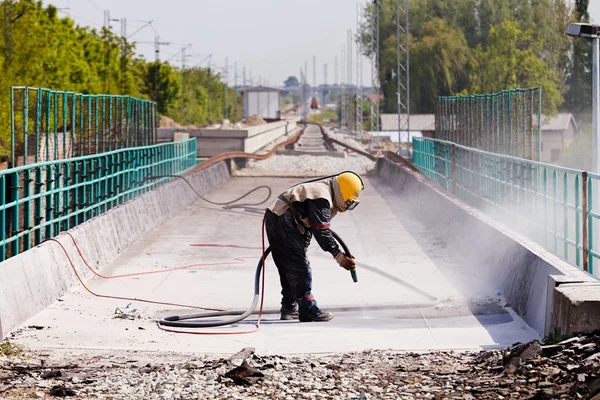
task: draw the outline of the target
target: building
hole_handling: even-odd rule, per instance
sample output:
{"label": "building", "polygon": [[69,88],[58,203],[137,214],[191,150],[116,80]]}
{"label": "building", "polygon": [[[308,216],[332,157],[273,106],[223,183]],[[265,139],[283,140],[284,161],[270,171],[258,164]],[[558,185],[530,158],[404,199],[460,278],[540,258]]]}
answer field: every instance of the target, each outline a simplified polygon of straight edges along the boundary
{"label": "building", "polygon": [[[547,118],[542,115],[542,125],[541,129],[542,141],[541,146],[542,150],[541,159],[542,162],[552,163],[560,160],[561,152],[573,142],[578,131],[578,127],[572,113],[558,113],[555,117]],[[410,116],[410,138],[420,136],[424,137],[435,138],[435,114],[415,114]],[[383,134],[390,135],[386,132],[398,132],[398,118],[397,114],[381,114],[381,121]],[[536,120],[537,116],[533,115],[532,120]],[[391,135],[393,141],[394,139],[395,135]]]}
{"label": "building", "polygon": [[272,87],[261,86],[244,88],[241,93],[243,100],[243,117],[246,118],[252,115],[258,115],[267,120],[276,120],[280,119],[281,113],[281,89]]}
{"label": "building", "polygon": [[541,127],[542,141],[541,146],[542,148],[541,161],[549,163],[555,162],[559,160],[561,155],[561,151],[569,147],[573,142],[578,129],[574,116],[570,113],[558,113],[555,117],[549,118],[545,118],[542,114],[542,129]]}
{"label": "building", "polygon": [[[435,114],[411,114],[409,121],[409,134],[410,138],[415,137],[424,137],[433,138],[435,135]],[[381,114],[381,130],[385,132],[398,132],[398,114]]]}

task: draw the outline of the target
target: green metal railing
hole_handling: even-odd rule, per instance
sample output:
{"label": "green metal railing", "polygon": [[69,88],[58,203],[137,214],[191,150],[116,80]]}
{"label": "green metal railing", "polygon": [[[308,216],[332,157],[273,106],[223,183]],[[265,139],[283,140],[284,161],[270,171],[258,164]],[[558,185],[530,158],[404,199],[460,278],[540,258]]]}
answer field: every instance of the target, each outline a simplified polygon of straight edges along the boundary
{"label": "green metal railing", "polygon": [[545,248],[569,262],[593,274],[596,272],[595,264],[600,257],[598,235],[594,234],[600,226],[600,211],[596,193],[600,187],[600,175],[519,158],[492,153],[440,140],[415,138],[413,142],[413,163],[421,172],[465,202],[490,214],[512,228],[534,240]]}
{"label": "green metal railing", "polygon": [[191,139],[186,141],[165,143],[157,145],[129,148],[62,160],[50,161],[27,165],[0,171],[0,223],[4,228],[0,233],[0,260],[4,260],[25,251],[47,239],[56,236],[59,232],[67,230],[155,188],[170,178],[146,180],[150,176],[181,174],[196,165],[196,139]]}
{"label": "green metal railing", "polygon": [[101,153],[118,149],[139,146],[147,146],[157,143],[156,126],[157,113],[156,103],[127,96],[78,94],[70,92],[49,90],[43,88],[11,87],[11,167]]}
{"label": "green metal railing", "polygon": [[542,87],[507,90],[492,94],[486,94],[467,96],[442,96],[437,98],[435,115],[436,133],[436,138],[473,148],[499,154],[508,155],[536,161],[541,161],[541,103]]}

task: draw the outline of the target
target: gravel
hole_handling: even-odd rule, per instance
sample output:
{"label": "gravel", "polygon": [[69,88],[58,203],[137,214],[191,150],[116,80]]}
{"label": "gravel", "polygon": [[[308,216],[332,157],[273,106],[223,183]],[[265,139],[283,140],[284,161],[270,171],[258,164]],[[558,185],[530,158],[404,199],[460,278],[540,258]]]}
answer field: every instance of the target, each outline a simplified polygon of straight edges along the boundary
{"label": "gravel", "polygon": [[355,140],[352,136],[344,134],[339,133],[335,133],[331,131],[327,131],[328,136],[329,136],[333,139],[337,140],[355,148],[362,150],[366,147],[359,142]]}
{"label": "gravel", "polygon": [[231,357],[128,353],[103,355],[96,353],[49,355],[34,352],[23,359],[7,358],[0,360],[0,397],[5,398],[49,398],[50,394],[61,397],[128,399],[318,399],[523,399],[600,399],[600,336],[574,338],[558,344],[545,345],[535,342],[517,345],[504,351],[403,353],[388,351],[369,351],[345,354],[284,356],[255,354],[254,349],[247,348]]}
{"label": "gravel", "polygon": [[239,171],[238,174],[252,174],[257,172],[268,173],[311,174],[334,174],[344,170],[351,170],[364,175],[375,167],[375,162],[361,155],[357,155],[348,153],[345,158],[337,157],[320,156],[302,155],[298,156],[278,155],[273,156],[265,160],[250,160],[246,165],[246,170]]}

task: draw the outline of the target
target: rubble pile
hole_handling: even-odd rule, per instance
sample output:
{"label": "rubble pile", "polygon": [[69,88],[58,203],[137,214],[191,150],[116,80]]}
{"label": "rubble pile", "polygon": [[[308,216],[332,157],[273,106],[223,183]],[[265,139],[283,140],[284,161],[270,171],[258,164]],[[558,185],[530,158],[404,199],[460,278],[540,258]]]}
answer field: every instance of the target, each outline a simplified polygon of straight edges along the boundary
{"label": "rubble pile", "polygon": [[369,351],[334,355],[264,356],[256,354],[253,348],[246,348],[230,357],[175,355],[122,354],[120,359],[113,354],[104,358],[92,353],[82,360],[66,354],[68,362],[61,365],[46,360],[42,354],[32,354],[26,359],[0,358],[0,398],[37,398],[64,397],[126,399],[245,399],[249,398],[272,399],[464,399],[477,400],[500,399],[600,399],[600,336],[573,337],[557,344],[542,344],[535,342],[515,345],[503,351],[410,353],[386,351]]}
{"label": "rubble pile", "polygon": [[180,129],[183,127],[177,123],[171,118],[164,116],[160,116],[158,126],[158,128],[176,129]]}
{"label": "rubble pile", "polygon": [[268,122],[261,117],[262,116],[257,115],[253,115],[248,117],[242,121],[244,125],[249,127],[252,126],[262,125],[267,123]]}

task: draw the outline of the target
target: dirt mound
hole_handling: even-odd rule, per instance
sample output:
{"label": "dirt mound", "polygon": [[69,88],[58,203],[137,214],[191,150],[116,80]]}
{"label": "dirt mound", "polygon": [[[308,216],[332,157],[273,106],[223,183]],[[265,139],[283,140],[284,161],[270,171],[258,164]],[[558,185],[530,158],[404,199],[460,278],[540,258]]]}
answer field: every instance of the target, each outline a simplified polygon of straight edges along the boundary
{"label": "dirt mound", "polygon": [[221,125],[219,129],[224,130],[237,130],[238,128],[237,126],[233,124],[228,120],[224,120]]}
{"label": "dirt mound", "polygon": [[258,115],[252,115],[244,120],[243,122],[245,126],[253,126],[262,125],[267,123],[263,118]]}
{"label": "dirt mound", "polygon": [[161,116],[159,119],[159,123],[158,127],[161,128],[167,128],[174,129],[172,128],[180,129],[183,127],[182,126],[178,124],[171,118],[165,116]]}

